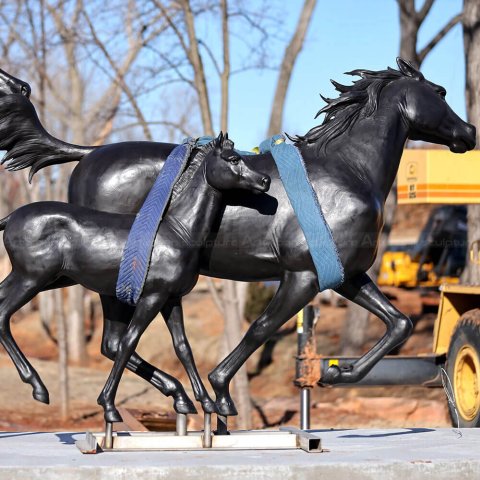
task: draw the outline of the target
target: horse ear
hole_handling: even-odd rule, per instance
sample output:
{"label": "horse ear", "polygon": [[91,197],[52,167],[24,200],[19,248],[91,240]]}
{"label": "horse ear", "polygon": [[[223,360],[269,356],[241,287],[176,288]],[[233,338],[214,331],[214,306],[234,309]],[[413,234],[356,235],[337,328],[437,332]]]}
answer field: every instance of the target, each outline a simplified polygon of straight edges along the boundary
{"label": "horse ear", "polygon": [[399,57],[398,56],[396,60],[399,70],[406,76],[411,77],[419,80],[423,80],[424,78],[423,74],[418,70],[415,68],[413,64],[409,61],[403,60],[403,59]]}
{"label": "horse ear", "polygon": [[223,149],[224,135],[222,130],[216,139],[215,144],[215,148],[217,151],[218,152],[222,150]]}
{"label": "horse ear", "polygon": [[228,132],[226,132],[224,137],[224,141],[223,145],[224,149],[233,149],[234,147],[234,143],[228,136]]}

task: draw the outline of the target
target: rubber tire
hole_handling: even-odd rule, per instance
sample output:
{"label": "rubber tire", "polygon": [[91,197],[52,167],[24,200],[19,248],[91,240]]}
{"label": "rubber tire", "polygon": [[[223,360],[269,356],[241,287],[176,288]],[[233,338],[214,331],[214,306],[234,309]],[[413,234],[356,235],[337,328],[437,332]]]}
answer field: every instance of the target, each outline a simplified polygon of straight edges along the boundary
{"label": "rubber tire", "polygon": [[[454,383],[455,382],[454,373],[455,359],[463,346],[468,345],[474,349],[480,360],[480,309],[474,309],[464,313],[460,318],[452,335],[449,348],[447,355],[446,370],[452,383],[452,387],[455,388]],[[480,427],[480,407],[474,418],[470,420],[463,418],[457,405],[459,428],[469,428]],[[457,418],[452,405],[448,401],[448,408],[453,427],[457,427]]]}

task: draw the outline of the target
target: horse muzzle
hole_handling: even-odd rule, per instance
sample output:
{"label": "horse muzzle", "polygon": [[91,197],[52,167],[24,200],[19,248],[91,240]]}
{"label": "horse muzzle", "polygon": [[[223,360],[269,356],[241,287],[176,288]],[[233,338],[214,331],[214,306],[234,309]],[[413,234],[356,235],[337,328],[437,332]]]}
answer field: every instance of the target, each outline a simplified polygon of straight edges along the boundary
{"label": "horse muzzle", "polygon": [[260,174],[256,182],[255,189],[256,192],[263,193],[267,192],[270,188],[271,180],[269,176],[264,174]]}
{"label": "horse muzzle", "polygon": [[465,123],[464,129],[460,132],[458,132],[454,139],[449,146],[450,150],[455,153],[464,153],[471,150],[475,148],[476,144],[476,128],[473,124]]}

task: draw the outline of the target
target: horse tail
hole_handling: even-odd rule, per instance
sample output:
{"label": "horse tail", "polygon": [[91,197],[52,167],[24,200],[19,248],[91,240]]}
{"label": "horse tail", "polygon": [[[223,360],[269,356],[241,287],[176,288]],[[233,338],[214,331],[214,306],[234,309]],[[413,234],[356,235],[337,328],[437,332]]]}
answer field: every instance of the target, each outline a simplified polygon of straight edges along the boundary
{"label": "horse tail", "polygon": [[1,161],[5,168],[12,171],[30,168],[29,177],[30,183],[34,174],[43,168],[52,165],[79,161],[98,147],[73,145],[62,141],[49,134],[42,125],[33,105],[26,97],[19,95],[8,95],[0,99],[0,150],[7,150],[6,154]]}
{"label": "horse tail", "polygon": [[0,219],[0,231],[3,231],[5,229],[8,222],[12,214],[7,215],[9,216],[2,218],[4,219]]}
{"label": "horse tail", "polygon": [[13,171],[30,168],[28,178],[30,183],[33,177],[39,170],[48,166],[73,162],[77,162],[90,153],[97,147],[86,147],[65,143],[53,137],[45,137],[41,143],[34,146],[27,141],[17,144],[10,150],[7,153],[1,161],[5,166],[6,170]]}

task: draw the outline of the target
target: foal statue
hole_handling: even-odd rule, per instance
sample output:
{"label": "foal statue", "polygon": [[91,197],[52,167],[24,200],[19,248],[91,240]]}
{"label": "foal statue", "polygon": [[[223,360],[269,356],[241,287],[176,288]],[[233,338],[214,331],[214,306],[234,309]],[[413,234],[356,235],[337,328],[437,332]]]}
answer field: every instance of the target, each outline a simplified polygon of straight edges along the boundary
{"label": "foal statue", "polygon": [[[114,368],[107,384],[99,399],[99,403],[104,406],[106,421],[121,421],[113,400],[121,373],[126,366],[143,332],[160,311],[172,335],[176,352],[190,377],[195,395],[207,413],[214,413],[215,407],[199,377],[184,330],[181,298],[193,288],[198,278],[200,250],[222,208],[222,191],[230,189],[244,189],[259,192],[268,192],[270,178],[246,166],[242,159],[233,149],[233,143],[221,134],[216,140],[203,147],[203,151],[195,155],[175,187],[167,215],[161,223],[156,236],[148,275],[128,331],[119,347]],[[66,203],[54,202],[38,202],[21,207],[0,222],[0,229],[5,229],[4,243],[12,264],[12,272],[0,285],[0,340],[16,364],[22,379],[32,385],[34,398],[41,400],[48,398],[48,393],[36,372],[16,346],[8,328],[10,316],[39,292],[54,287],[57,279],[67,277],[94,291],[106,295],[114,295],[123,249],[134,219],[132,215],[106,213]],[[177,411],[191,412],[193,407],[179,392],[172,391]]]}

